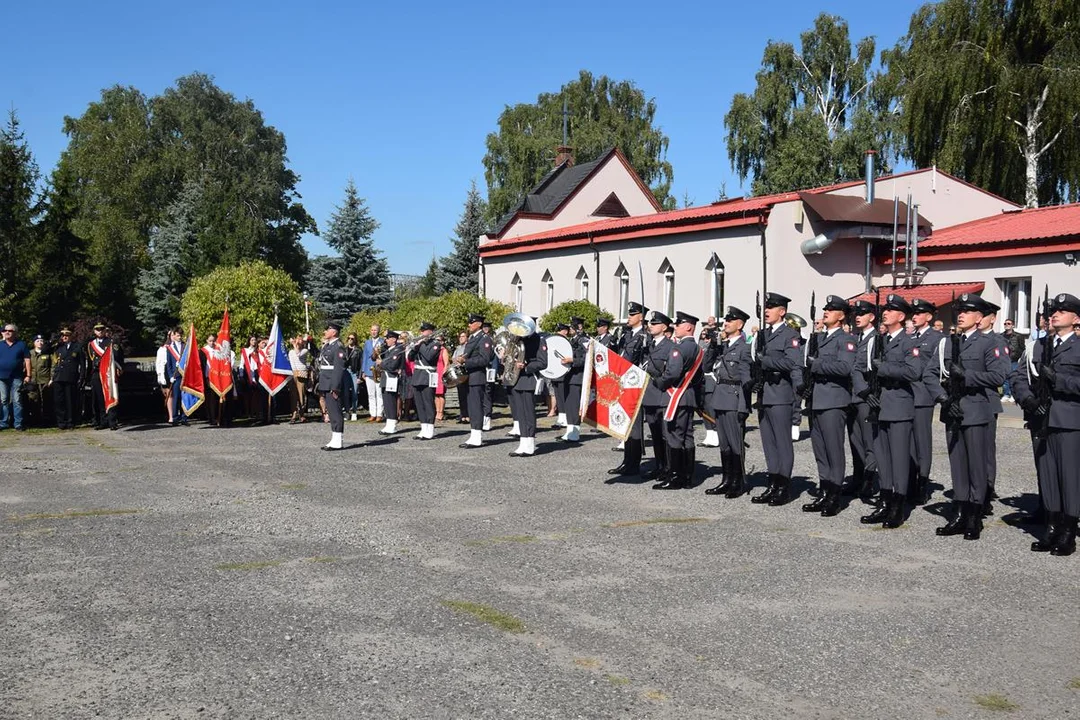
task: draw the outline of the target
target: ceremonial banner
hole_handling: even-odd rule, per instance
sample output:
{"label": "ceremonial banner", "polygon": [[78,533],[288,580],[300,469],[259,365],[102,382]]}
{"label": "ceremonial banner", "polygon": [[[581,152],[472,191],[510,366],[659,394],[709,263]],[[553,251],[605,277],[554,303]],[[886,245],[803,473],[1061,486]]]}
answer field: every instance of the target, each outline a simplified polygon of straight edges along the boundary
{"label": "ceremonial banner", "polygon": [[114,361],[113,348],[111,341],[102,353],[99,365],[99,370],[104,402],[106,411],[110,410],[118,404],[118,390],[116,376],[116,365]]}
{"label": "ceremonial banner", "polygon": [[179,362],[178,369],[181,379],[181,389],[180,404],[185,416],[190,417],[204,401],[205,395],[204,381],[195,329],[193,323],[190,326],[189,335]]}
{"label": "ceremonial banner", "polygon": [[286,387],[286,383],[292,378],[292,368],[281,335],[277,316],[275,316],[271,332],[266,344],[262,360],[259,367],[259,382],[272,397]]}
{"label": "ceremonial banner", "polygon": [[581,403],[581,416],[584,422],[619,440],[625,440],[629,435],[644,398],[644,391],[650,376],[642,369],[595,340],[590,341],[583,380]]}
{"label": "ceremonial banner", "polygon": [[224,398],[232,389],[233,385],[231,343],[228,309],[226,307],[221,325],[213,349],[208,351],[208,380],[210,388],[220,397]]}

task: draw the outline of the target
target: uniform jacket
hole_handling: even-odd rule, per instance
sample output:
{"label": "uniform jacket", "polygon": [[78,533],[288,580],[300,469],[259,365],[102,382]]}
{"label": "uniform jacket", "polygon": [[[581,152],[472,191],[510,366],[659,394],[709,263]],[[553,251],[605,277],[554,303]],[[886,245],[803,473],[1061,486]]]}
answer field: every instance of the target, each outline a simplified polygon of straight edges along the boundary
{"label": "uniform jacket", "polygon": [[524,366],[514,387],[516,391],[535,392],[537,381],[540,371],[547,367],[547,345],[545,340],[536,333],[522,339],[524,354]]}
{"label": "uniform jacket", "polygon": [[53,359],[51,355],[43,351],[39,351],[35,348],[31,348],[30,352],[31,368],[31,383],[41,386],[47,385],[52,381]]}
{"label": "uniform jacket", "polygon": [[713,368],[717,360],[721,355],[725,343],[718,339],[704,341],[699,343],[703,352],[703,357],[702,366],[704,374],[703,387],[704,396],[711,402],[711,398],[717,386],[717,382]]}
{"label": "uniform jacket", "polygon": [[913,383],[919,379],[920,355],[917,345],[917,339],[901,330],[892,337],[884,334],[878,337],[883,344],[883,359],[877,361],[876,368],[880,389],[878,420],[885,422],[915,420],[915,407]]}
{"label": "uniform jacket", "polygon": [[85,361],[81,346],[75,342],[60,343],[55,350],[55,360],[53,374],[53,381],[67,383],[80,383],[85,367]]}
{"label": "uniform jacket", "polygon": [[[1053,349],[1050,365],[1054,368],[1056,375],[1050,394],[1052,401],[1049,410],[1048,427],[1053,429],[1072,430],[1080,430],[1080,338],[1074,333]],[[1021,403],[1034,394],[1032,381],[1038,379],[1030,376],[1027,362],[1021,362],[1010,378],[1014,398]],[[1035,342],[1032,349],[1032,360],[1037,369],[1041,363],[1043,354],[1043,342]]]}
{"label": "uniform jacket", "polygon": [[442,348],[442,344],[433,337],[429,340],[419,342],[412,350],[407,358],[415,363],[413,373],[410,380],[410,385],[414,387],[428,387],[430,380],[429,376],[437,374],[438,361]]}
{"label": "uniform jacket", "polygon": [[915,346],[918,350],[919,372],[919,379],[912,383],[916,407],[932,407],[935,403],[935,398],[931,393],[922,379],[925,373],[927,365],[934,359],[943,334],[928,326],[919,334],[913,337],[915,341]]}
{"label": "uniform jacket", "polygon": [[605,347],[611,348],[613,343],[614,339],[611,333],[604,333],[603,335],[599,335],[595,338],[597,342]]}
{"label": "uniform jacket", "polygon": [[564,378],[572,386],[579,386],[583,385],[584,370],[589,344],[589,337],[583,334],[579,334],[570,339],[571,346],[573,350],[573,360],[570,366],[570,370]]}
{"label": "uniform jacket", "polygon": [[796,397],[794,388],[802,385],[803,356],[799,333],[782,321],[770,333],[767,327],[760,331],[766,334],[764,350],[759,358],[764,376],[764,385],[762,391],[762,405],[793,405]]}
{"label": "uniform jacket", "polygon": [[869,392],[869,355],[872,351],[872,338],[877,343],[878,333],[872,328],[867,328],[862,334],[857,336],[855,357],[852,374],[852,404],[865,404],[864,396]]}
{"label": "uniform jacket", "polygon": [[[1010,369],[1008,358],[997,345],[995,340],[976,331],[961,339],[960,357],[965,371],[964,388],[960,404],[963,413],[962,426],[986,424],[991,421],[993,414],[990,397],[1004,381]],[[937,398],[943,399],[948,394],[942,381],[938,359],[939,352],[936,352],[924,371],[923,380],[928,390]],[[945,366],[947,370],[951,361],[951,337],[945,337],[944,354]],[[943,409],[940,418],[943,423],[953,422]]]}
{"label": "uniform jacket", "polygon": [[466,343],[463,355],[465,359],[463,368],[469,375],[468,385],[473,386],[477,385],[481,386],[486,385],[486,372],[494,356],[494,351],[491,338],[479,330],[470,336]]}
{"label": "uniform jacket", "polygon": [[[1002,335],[991,330],[987,330],[984,334],[994,340],[1000,352],[1005,355],[1008,366],[1008,372],[1011,372],[1012,360],[1012,356],[1007,341]],[[1000,396],[995,388],[990,397],[991,406],[995,415],[1003,413],[1003,408]]]}
{"label": "uniform jacket", "polygon": [[[182,341],[174,344],[170,342],[166,349],[166,359],[164,372],[166,383],[171,385],[178,377],[178,369],[179,361],[183,354],[185,345]],[[177,353],[174,355],[173,350]]]}
{"label": "uniform jacket", "polygon": [[646,386],[643,404],[650,407],[667,407],[669,399],[666,388],[675,385],[680,376],[681,364],[677,362],[673,363],[669,362],[673,352],[677,351],[675,343],[661,334],[658,341],[651,342],[647,347],[646,351],[645,370],[650,374],[650,382]]}
{"label": "uniform jacket", "polygon": [[341,392],[345,369],[345,348],[338,338],[335,338],[324,344],[320,351],[318,365],[319,371],[317,389],[319,393],[327,394],[334,391]]}
{"label": "uniform jacket", "polygon": [[625,331],[620,338],[618,345],[615,349],[622,357],[639,366],[644,363],[650,340],[650,336],[642,325],[637,331],[629,330]]}
{"label": "uniform jacket", "polygon": [[812,406],[815,411],[848,407],[851,401],[852,374],[855,362],[856,346],[856,338],[840,329],[830,332],[820,333],[817,342],[817,357],[811,360],[810,367],[814,384],[812,400]]}
{"label": "uniform jacket", "polygon": [[241,359],[242,361],[241,374],[242,379],[250,386],[254,386],[259,383],[258,370],[261,360],[261,355],[258,348],[245,347],[241,351]]}
{"label": "uniform jacket", "polygon": [[[96,372],[99,369],[101,357],[94,349],[96,346],[102,353],[108,346],[112,345],[112,338],[104,338],[100,339],[95,338],[87,344],[86,356],[91,369]],[[124,362],[123,356],[119,347],[113,345],[113,360],[115,364],[122,367]]]}
{"label": "uniform jacket", "polygon": [[[678,373],[676,377],[665,389],[678,387],[687,376],[694,364],[701,349],[693,336],[685,336],[676,343],[668,364],[678,368]],[[703,387],[704,369],[703,365],[699,365],[694,375],[678,402],[678,407],[685,407],[698,408],[698,398],[705,400]]]}
{"label": "uniform jacket", "polygon": [[404,384],[400,378],[405,366],[405,347],[398,342],[392,347],[387,346],[383,351],[381,356],[382,364],[381,363],[382,374],[380,378],[380,387],[385,390],[387,377],[399,377],[397,392],[404,392]]}
{"label": "uniform jacket", "polygon": [[727,341],[717,344],[710,373],[715,379],[715,387],[711,396],[711,407],[718,412],[731,411],[747,414],[750,403],[751,385],[751,351],[745,336],[740,333]]}

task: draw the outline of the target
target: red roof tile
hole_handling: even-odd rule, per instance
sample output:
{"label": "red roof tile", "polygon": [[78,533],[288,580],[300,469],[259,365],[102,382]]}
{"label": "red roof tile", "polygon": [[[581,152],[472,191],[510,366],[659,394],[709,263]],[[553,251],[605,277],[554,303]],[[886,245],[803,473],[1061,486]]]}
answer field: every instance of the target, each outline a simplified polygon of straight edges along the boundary
{"label": "red roof tile", "polygon": [[950,250],[962,247],[994,245],[1005,243],[1028,243],[1039,240],[1056,240],[1068,238],[1080,239],[1080,203],[1066,205],[1011,211],[935,231],[930,238],[919,243],[919,253]]}
{"label": "red roof tile", "polygon": [[[952,283],[924,284],[913,287],[900,287],[896,288],[882,287],[879,292],[882,303],[889,294],[897,294],[909,301],[915,298],[919,298],[927,301],[939,308],[950,304],[954,297],[958,297],[964,293],[979,293],[985,288],[985,282],[971,282],[969,283]],[[858,295],[850,298],[849,303],[861,300],[875,301],[876,294],[872,292]]]}

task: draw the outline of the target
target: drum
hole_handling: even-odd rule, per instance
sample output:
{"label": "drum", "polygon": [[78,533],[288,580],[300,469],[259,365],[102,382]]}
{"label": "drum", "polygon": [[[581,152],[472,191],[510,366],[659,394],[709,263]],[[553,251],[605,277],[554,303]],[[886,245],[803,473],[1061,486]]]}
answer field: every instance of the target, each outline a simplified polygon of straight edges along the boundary
{"label": "drum", "polygon": [[559,335],[550,335],[545,338],[548,353],[547,358],[547,367],[540,370],[540,374],[546,378],[554,380],[562,377],[569,372],[569,366],[562,363],[563,357],[573,357],[573,349],[568,339]]}
{"label": "drum", "polygon": [[444,372],[442,378],[444,385],[448,388],[452,388],[464,383],[468,380],[468,374],[461,365],[454,364],[450,364]]}

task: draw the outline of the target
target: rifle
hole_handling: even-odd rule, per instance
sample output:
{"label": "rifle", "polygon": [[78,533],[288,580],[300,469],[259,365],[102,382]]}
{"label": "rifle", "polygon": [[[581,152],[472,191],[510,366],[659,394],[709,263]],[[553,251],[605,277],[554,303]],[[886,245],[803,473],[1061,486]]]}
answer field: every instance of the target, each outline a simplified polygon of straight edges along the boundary
{"label": "rifle", "polygon": [[[961,400],[965,392],[963,381],[951,371],[953,367],[963,368],[961,353],[962,340],[958,328],[950,336],[950,372],[948,380],[946,408],[946,420],[948,425],[958,426],[963,418]],[[955,292],[954,290],[952,306],[952,324],[956,325]]]}
{"label": "rifle", "polygon": [[764,374],[761,362],[761,358],[765,351],[764,337],[765,333],[765,323],[762,308],[760,290],[755,296],[755,311],[759,319],[760,325],[754,340],[754,354],[751,369],[752,389],[756,396],[756,406],[759,410],[762,406],[764,382]]}
{"label": "rifle", "polygon": [[815,382],[811,369],[813,360],[817,357],[819,342],[819,334],[816,330],[816,292],[812,292],[809,323],[811,330],[804,362],[803,385],[800,389],[800,395],[807,403],[808,410],[812,399]]}
{"label": "rifle", "polygon": [[1053,401],[1051,383],[1047,382],[1043,369],[1052,364],[1053,356],[1053,342],[1051,334],[1049,290],[1047,285],[1044,289],[1043,316],[1047,321],[1048,328],[1046,334],[1041,339],[1042,345],[1039,362],[1037,367],[1038,375],[1037,382],[1034,389],[1039,404],[1035,412],[1036,420],[1036,431],[1041,434],[1045,432],[1048,425],[1050,407]]}

